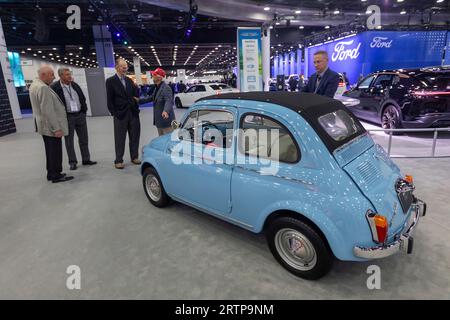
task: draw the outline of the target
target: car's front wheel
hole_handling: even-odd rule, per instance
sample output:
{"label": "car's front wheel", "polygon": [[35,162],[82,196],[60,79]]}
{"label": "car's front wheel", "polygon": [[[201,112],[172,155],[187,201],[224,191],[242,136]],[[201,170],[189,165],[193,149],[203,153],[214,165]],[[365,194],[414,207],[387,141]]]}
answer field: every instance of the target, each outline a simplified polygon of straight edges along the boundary
{"label": "car's front wheel", "polygon": [[299,277],[311,280],[315,280],[320,278],[326,274],[331,268],[334,257],[328,248],[324,239],[309,225],[297,219],[289,217],[283,217],[275,220],[269,225],[266,234],[270,249],[276,260],[286,269],[290,272]]}
{"label": "car's front wheel", "polygon": [[156,171],[153,167],[149,167],[144,170],[143,179],[143,185],[145,193],[150,202],[155,206],[161,208],[166,206],[169,202],[170,198],[166,193],[163,186],[160,177]]}
{"label": "car's front wheel", "polygon": [[183,106],[180,99],[177,97],[175,100],[175,104],[177,108],[182,108]]}
{"label": "car's front wheel", "polygon": [[[388,105],[384,110],[381,119],[381,124],[383,129],[399,129],[402,127],[401,124],[400,116],[399,112],[396,107],[392,105]],[[397,135],[401,133],[393,131],[392,134]],[[390,134],[389,130],[384,133]]]}

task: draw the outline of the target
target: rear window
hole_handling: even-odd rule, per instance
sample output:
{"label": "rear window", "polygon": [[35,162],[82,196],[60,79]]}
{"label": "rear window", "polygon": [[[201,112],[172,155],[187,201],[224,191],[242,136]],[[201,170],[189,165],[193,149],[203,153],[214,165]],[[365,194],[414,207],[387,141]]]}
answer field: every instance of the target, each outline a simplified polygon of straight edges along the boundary
{"label": "rear window", "polygon": [[214,90],[220,90],[220,87],[217,85],[210,85],[210,87]]}
{"label": "rear window", "polygon": [[362,129],[360,125],[346,112],[342,110],[337,110],[337,111],[330,113],[324,115],[319,118],[319,122],[328,135],[336,141],[342,141],[360,132],[362,133]]}

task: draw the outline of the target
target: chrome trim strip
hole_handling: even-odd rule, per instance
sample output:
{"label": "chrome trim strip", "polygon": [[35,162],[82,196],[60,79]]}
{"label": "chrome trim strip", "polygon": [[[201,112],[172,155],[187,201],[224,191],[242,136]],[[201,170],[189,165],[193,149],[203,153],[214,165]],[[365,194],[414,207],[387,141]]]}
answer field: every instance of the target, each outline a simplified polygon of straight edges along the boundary
{"label": "chrome trim strip", "polygon": [[224,220],[240,226],[245,229],[252,231],[254,231],[254,226],[244,223],[232,218],[223,215],[217,214],[202,208],[196,205],[179,198],[171,194],[169,194],[170,197],[175,200],[197,210],[213,216],[221,220]]}
{"label": "chrome trim strip", "polygon": [[[283,179],[286,180],[297,182],[307,185],[314,185],[314,183],[304,180],[300,179],[296,179],[284,176],[278,175],[273,175],[271,174],[266,176],[270,176]],[[239,168],[244,170],[253,172],[259,174],[261,174],[260,170],[248,168],[242,166],[236,165],[235,168]]]}

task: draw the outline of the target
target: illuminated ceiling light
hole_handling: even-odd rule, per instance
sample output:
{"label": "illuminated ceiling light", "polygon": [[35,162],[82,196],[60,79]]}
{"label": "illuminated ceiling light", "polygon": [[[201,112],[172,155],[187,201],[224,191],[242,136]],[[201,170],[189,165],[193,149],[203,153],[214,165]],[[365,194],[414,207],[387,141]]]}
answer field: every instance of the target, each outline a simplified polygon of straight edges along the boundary
{"label": "illuminated ceiling light", "polygon": [[304,26],[299,26],[299,29],[304,29]]}
{"label": "illuminated ceiling light", "polygon": [[38,53],[42,53],[43,52],[39,50]]}
{"label": "illuminated ceiling light", "polygon": [[397,2],[399,2],[400,3],[405,1],[403,0],[397,0]]}
{"label": "illuminated ceiling light", "polygon": [[436,4],[437,3],[441,3],[445,0],[437,0]]}
{"label": "illuminated ceiling light", "polygon": [[341,12],[337,9],[332,13],[334,14],[338,14]]}
{"label": "illuminated ceiling light", "polygon": [[55,51],[58,49],[56,48],[51,48]]}
{"label": "illuminated ceiling light", "polygon": [[329,29],[330,27],[328,24],[326,27],[325,25],[325,29]]}
{"label": "illuminated ceiling light", "polygon": [[269,11],[270,9],[270,7],[264,7],[264,11]]}
{"label": "illuminated ceiling light", "polygon": [[27,48],[27,51],[31,51],[31,48]]}
{"label": "illuminated ceiling light", "polygon": [[403,10],[399,13],[402,15],[406,14],[407,13],[405,9],[401,9]]}

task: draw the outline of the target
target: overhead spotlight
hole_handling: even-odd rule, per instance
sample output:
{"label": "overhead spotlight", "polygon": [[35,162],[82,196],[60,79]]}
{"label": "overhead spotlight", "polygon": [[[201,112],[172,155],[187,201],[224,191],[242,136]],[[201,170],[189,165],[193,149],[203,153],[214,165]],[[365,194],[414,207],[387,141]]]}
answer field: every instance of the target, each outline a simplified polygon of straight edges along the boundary
{"label": "overhead spotlight", "polygon": [[341,12],[337,9],[332,13],[334,14],[338,14]]}
{"label": "overhead spotlight", "polygon": [[304,26],[299,26],[299,29],[304,29]]}
{"label": "overhead spotlight", "polygon": [[405,9],[401,9],[403,10],[399,13],[402,15],[406,14],[407,13]]}
{"label": "overhead spotlight", "polygon": [[301,14],[301,10],[297,10],[296,9],[295,14]]}
{"label": "overhead spotlight", "polygon": [[270,9],[270,7],[264,7],[264,11],[269,11]]}
{"label": "overhead spotlight", "polygon": [[329,29],[330,27],[328,24],[326,27],[325,25],[325,29]]}

